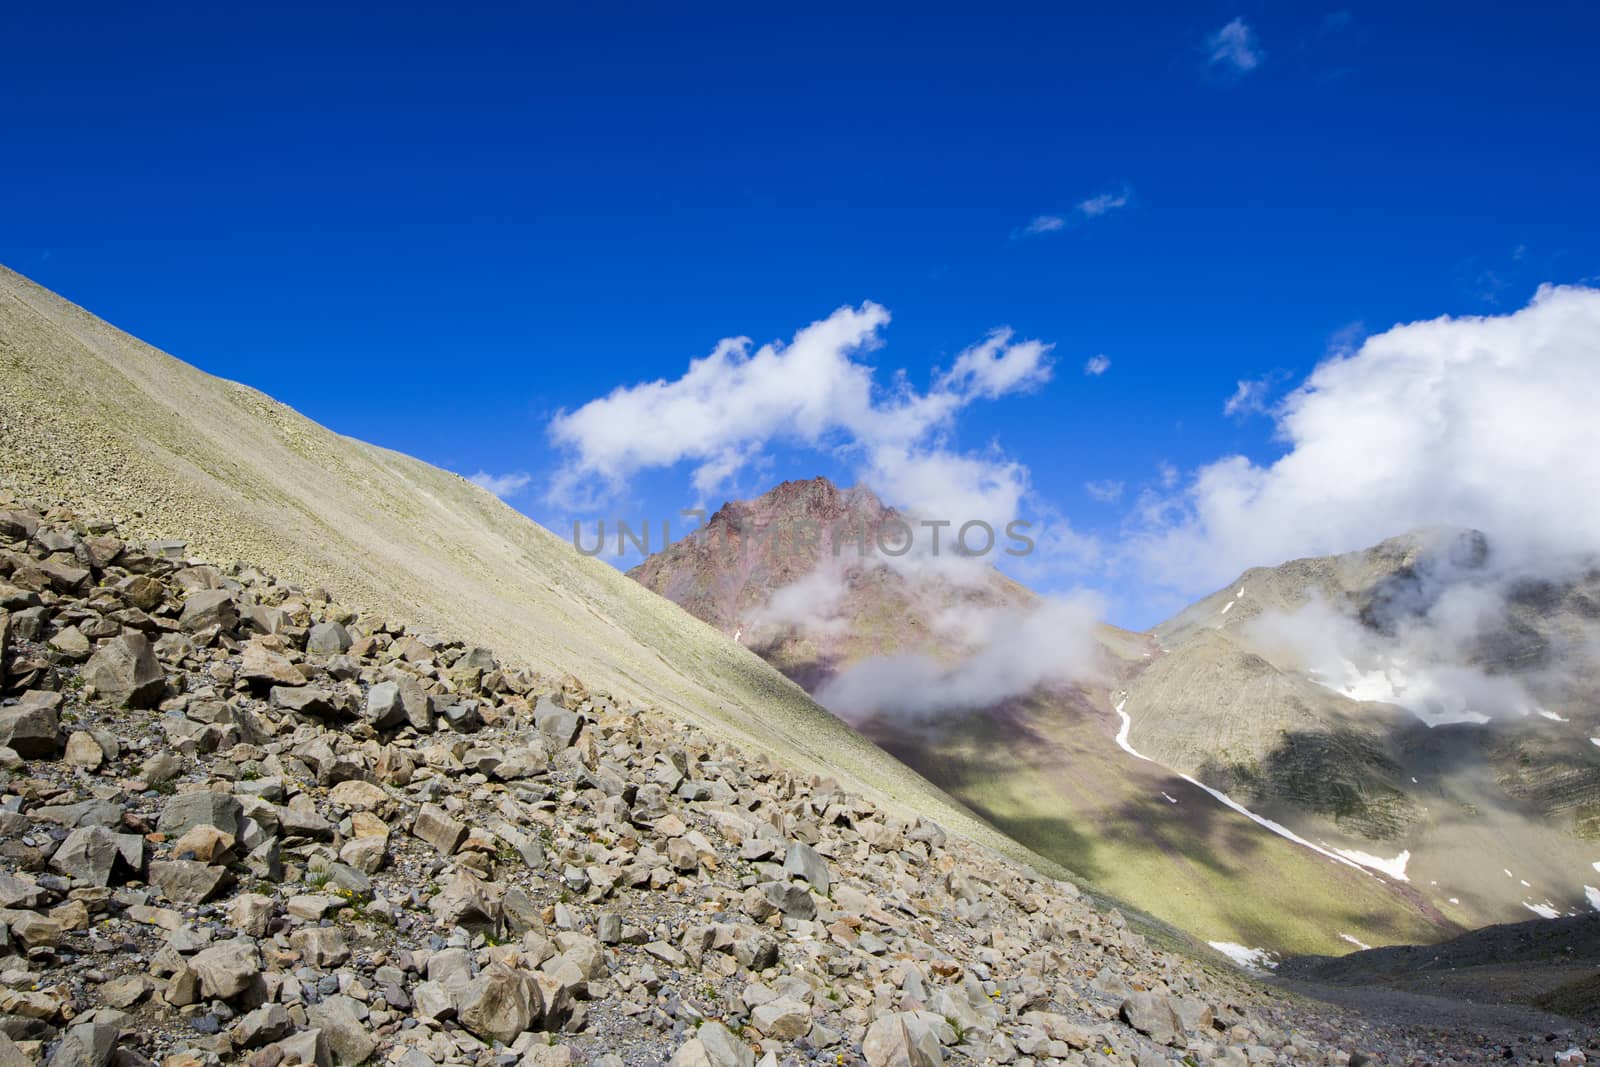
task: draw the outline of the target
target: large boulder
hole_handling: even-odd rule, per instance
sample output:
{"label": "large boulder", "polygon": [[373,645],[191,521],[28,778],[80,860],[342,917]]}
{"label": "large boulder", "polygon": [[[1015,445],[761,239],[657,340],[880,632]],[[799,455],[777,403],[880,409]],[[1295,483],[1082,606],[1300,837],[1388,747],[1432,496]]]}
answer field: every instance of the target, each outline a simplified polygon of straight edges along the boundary
{"label": "large boulder", "polygon": [[922,1018],[921,1013],[905,1012],[886,1015],[874,1021],[868,1029],[862,1044],[862,1053],[869,1067],[942,1067],[944,1060],[938,1036],[927,1019]]}
{"label": "large boulder", "polygon": [[156,824],[158,831],[174,839],[180,837],[195,826],[209,825],[238,838],[243,806],[231,795],[210,790],[200,790],[173,796],[167,801]]}
{"label": "large boulder", "polygon": [[19,706],[0,709],[0,746],[8,747],[25,759],[53,759],[62,749],[57,708],[60,696],[49,694],[50,699],[25,699]]}
{"label": "large boulder", "polygon": [[559,750],[571,746],[575,741],[583,723],[578,715],[559,706],[549,696],[542,696],[536,703],[534,714],[535,726],[550,750]]}
{"label": "large boulder", "polygon": [[1136,992],[1122,1001],[1119,1014],[1124,1022],[1158,1043],[1180,1048],[1186,1046],[1182,1022],[1170,997],[1150,992]]}
{"label": "large boulder", "polygon": [[375,729],[384,730],[396,729],[407,723],[406,706],[402,698],[399,684],[394,681],[384,681],[373,685],[368,691],[365,713],[365,717]]}
{"label": "large boulder", "polygon": [[230,591],[219,589],[206,589],[190,594],[185,600],[178,624],[185,633],[196,633],[214,626],[222,631],[231,633],[237,626],[239,619],[237,606]]}
{"label": "large boulder", "polygon": [[153,708],[160,700],[166,685],[165,675],[147,638],[141,633],[129,632],[103,643],[82,669],[82,677],[96,688],[99,693],[117,705],[133,708]]}
{"label": "large boulder", "polygon": [[169,901],[188,904],[199,904],[211,899],[221,888],[228,876],[226,868],[191,860],[168,860],[150,863],[149,880]]}
{"label": "large boulder", "polygon": [[801,878],[819,893],[826,896],[829,890],[831,879],[828,865],[812,847],[802,842],[797,842],[788,849],[784,865],[785,872],[793,876]]}
{"label": "large boulder", "polygon": [[325,621],[312,626],[307,637],[306,652],[311,655],[326,657],[342,654],[350,649],[353,641],[345,627],[335,621]]}
{"label": "large boulder", "polygon": [[365,1006],[350,996],[336,995],[327,998],[306,1010],[311,1025],[323,1031],[335,1062],[340,1065],[357,1065],[369,1061],[378,1044],[364,1024]]}
{"label": "large boulder", "polygon": [[73,830],[60,845],[50,860],[51,867],[87,885],[102,887],[109,885],[119,862],[129,871],[138,872],[143,858],[143,840],[139,836],[117,834],[102,826],[88,826]]}
{"label": "large boulder", "polygon": [[509,1045],[542,1014],[536,987],[520,972],[500,963],[495,963],[486,968],[463,989],[457,1001],[457,1016],[461,1025],[480,1038],[497,1041]]}
{"label": "large boulder", "polygon": [[196,954],[188,964],[198,978],[201,996],[226,1000],[239,995],[249,988],[261,971],[261,957],[256,944],[252,940],[240,939],[209,947]]}
{"label": "large boulder", "polygon": [[423,804],[413,824],[413,834],[436,848],[440,855],[448,857],[465,841],[468,835],[467,827],[447,814],[443,809],[431,804]]}
{"label": "large boulder", "polygon": [[699,1027],[694,1036],[677,1050],[669,1062],[669,1067],[754,1067],[755,1059],[753,1051],[720,1022],[708,1021]]}

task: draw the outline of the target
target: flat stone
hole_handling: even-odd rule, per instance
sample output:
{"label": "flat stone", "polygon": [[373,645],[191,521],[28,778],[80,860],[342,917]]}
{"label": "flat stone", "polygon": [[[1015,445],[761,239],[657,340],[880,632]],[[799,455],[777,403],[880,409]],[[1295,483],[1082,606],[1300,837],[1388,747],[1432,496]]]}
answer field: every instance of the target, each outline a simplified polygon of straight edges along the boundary
{"label": "flat stone", "polygon": [[157,830],[170,837],[177,838],[196,826],[211,826],[238,838],[242,809],[239,801],[231,795],[210,790],[199,790],[180,794],[167,799],[157,823]]}
{"label": "flat stone", "polygon": [[449,816],[443,809],[431,804],[423,804],[411,829],[415,836],[433,846],[443,856],[447,857],[453,854],[468,837],[467,827]]}

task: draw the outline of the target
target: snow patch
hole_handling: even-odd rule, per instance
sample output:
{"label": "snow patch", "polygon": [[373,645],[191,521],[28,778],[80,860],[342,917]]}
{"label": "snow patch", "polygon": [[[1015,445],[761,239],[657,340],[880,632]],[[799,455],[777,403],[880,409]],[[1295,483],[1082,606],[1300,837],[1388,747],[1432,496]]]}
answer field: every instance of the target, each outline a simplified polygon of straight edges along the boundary
{"label": "snow patch", "polygon": [[1308,672],[1314,681],[1357,701],[1389,704],[1406,708],[1428,727],[1465,723],[1479,725],[1491,722],[1490,716],[1470,709],[1454,691],[1445,670],[1431,671],[1425,668],[1419,674],[1410,671],[1406,662],[1398,658],[1372,669],[1364,670],[1349,659],[1343,657],[1331,672],[1313,669]]}
{"label": "snow patch", "polygon": [[1380,871],[1399,881],[1410,881],[1405,872],[1411,855],[1410,850],[1404,850],[1392,859],[1386,859],[1356,850],[1334,849],[1338,854],[1362,866]]}
{"label": "snow patch", "polygon": [[1448,898],[1449,903],[1456,905],[1460,905],[1460,899],[1453,897]]}
{"label": "snow patch", "polygon": [[1586,900],[1593,909],[1600,912],[1600,888],[1593,887],[1585,885],[1584,888]]}
{"label": "snow patch", "polygon": [[1236,600],[1230,600],[1220,611],[1220,615],[1225,615],[1229,612],[1236,602]]}
{"label": "snow patch", "polygon": [[1541,708],[1537,709],[1539,715],[1552,721],[1561,722],[1568,722],[1569,719],[1554,712]]}
{"label": "snow patch", "polygon": [[1127,699],[1126,695],[1114,705],[1114,710],[1121,720],[1121,724],[1115,739],[1117,744],[1129,754],[1141,760],[1149,762],[1155,762],[1132,747],[1129,738],[1131,727],[1131,718],[1124,710]]}
{"label": "snow patch", "polygon": [[[1339,851],[1322,847],[1307,840],[1281,824],[1254,813],[1225,794],[1188,775],[1180,774],[1180,778],[1205,792],[1219,802],[1273,833],[1340,863],[1358,870],[1363,870],[1366,865],[1390,874],[1393,866],[1398,865],[1397,879],[1407,880],[1403,870],[1410,857],[1409,850],[1392,860],[1369,857],[1374,863],[1366,864],[1351,857],[1362,854],[1341,855]],[[1127,697],[1125,693],[1112,707],[1120,720],[1120,727],[1115,739],[1118,746],[1133,757],[1148,762],[1155,761],[1136,750],[1130,743],[1131,718],[1125,711]]]}
{"label": "snow patch", "polygon": [[1523,900],[1522,906],[1543,918],[1552,919],[1560,917],[1560,912],[1548,901],[1536,905]]}
{"label": "snow patch", "polygon": [[1207,942],[1213,949],[1225,956],[1243,969],[1259,971],[1274,969],[1277,962],[1267,950],[1250,948],[1236,943],[1223,941]]}
{"label": "snow patch", "polygon": [[1371,946],[1346,933],[1340,933],[1338,936],[1343,940],[1355,946],[1361,950],[1370,950]]}
{"label": "snow patch", "polygon": [[1589,737],[1590,742],[1600,748],[1600,737]]}
{"label": "snow patch", "polygon": [[1160,795],[1170,803],[1175,805],[1179,803],[1178,799],[1163,791],[1162,791]]}

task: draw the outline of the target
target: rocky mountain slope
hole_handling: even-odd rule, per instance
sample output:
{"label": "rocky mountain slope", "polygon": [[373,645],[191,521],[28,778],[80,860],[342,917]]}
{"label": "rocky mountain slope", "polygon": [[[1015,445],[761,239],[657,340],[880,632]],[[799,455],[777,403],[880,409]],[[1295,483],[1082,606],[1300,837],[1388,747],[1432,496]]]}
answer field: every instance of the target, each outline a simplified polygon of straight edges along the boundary
{"label": "rocky mountain slope", "polygon": [[[1405,885],[1279,837],[1156,762],[1142,759],[1118,743],[1120,723],[1111,694],[1159,653],[1151,638],[1101,625],[1090,680],[1050,684],[931,716],[851,714],[856,727],[1013,837],[1070,868],[1093,885],[1209,942],[1282,952],[1335,952],[1354,943],[1379,944],[1439,939],[1457,930]],[[1038,597],[985,564],[950,570],[859,551],[862,530],[870,547],[895,514],[864,487],[842,490],[823,479],[785,483],[756,499],[726,504],[699,530],[646,560],[630,574],[757,652],[814,693],[827,694],[830,681],[873,657],[926,655],[951,664],[973,654],[972,642],[948,618],[1010,612],[1009,626],[1041,605]]]}
{"label": "rocky mountain slope", "polygon": [[1481,1005],[1516,1003],[1559,1012],[1600,1027],[1600,914],[1589,914],[1486,927],[1441,944],[1425,946],[1395,946],[1352,953],[1341,958],[1309,957],[1286,961],[1279,969],[1280,977],[1364,988],[1379,988],[1454,999]]}
{"label": "rocky mountain slope", "polygon": [[802,771],[837,777],[900,810],[925,813],[960,833],[1021,855],[1020,849],[832,716],[759,658],[547,531],[464,479],[406,456],[335,434],[253,389],[208,375],[129,336],[15,273],[0,266],[0,473],[27,493],[64,500],[121,523],[132,537],[181,539],[213,560],[244,559],[296,580],[332,584],[352,604],[485,645],[554,679],[574,672],[622,699],[656,704]]}
{"label": "rocky mountain slope", "polygon": [[830,779],[789,771],[683,721],[568,681],[558,687],[475,646],[394,617],[354,612],[321,587],[301,587],[244,564],[208,565],[177,543],[131,544],[110,524],[23,505],[0,495],[0,1064],[63,1067],[333,1064],[742,1067],[808,1063],[902,1067],[954,1064],[1328,1064],[1540,1061],[1583,1062],[1586,1036],[1551,1016],[1444,1024],[1364,1018],[1292,997],[1154,946],[1071,886],[954,836],[927,818],[905,819]]}
{"label": "rocky mountain slope", "polygon": [[1344,848],[1405,878],[1431,905],[1464,927],[1600,909],[1600,744],[1600,689],[1600,572],[1580,566],[1561,579],[1532,580],[1497,569],[1493,545],[1478,534],[1436,530],[1397,538],[1361,552],[1253,570],[1154,630],[1158,653],[1123,689],[1131,745],[1157,761],[1198,778],[1317,841]]}

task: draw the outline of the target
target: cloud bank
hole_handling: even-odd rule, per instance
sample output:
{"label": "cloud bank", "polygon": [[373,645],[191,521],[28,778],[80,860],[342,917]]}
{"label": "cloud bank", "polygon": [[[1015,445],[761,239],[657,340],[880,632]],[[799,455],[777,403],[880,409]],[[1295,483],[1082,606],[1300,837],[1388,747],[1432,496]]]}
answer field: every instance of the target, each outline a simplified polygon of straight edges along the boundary
{"label": "cloud bank", "polygon": [[551,500],[568,507],[581,506],[585,495],[618,491],[640,471],[690,464],[694,489],[705,498],[725,488],[736,475],[761,461],[768,445],[798,445],[836,453],[852,463],[859,477],[889,503],[957,522],[980,518],[999,529],[1018,515],[1030,482],[1027,469],[997,450],[959,451],[948,440],[958,415],[972,404],[1034,389],[1051,378],[1050,346],[1037,340],[1017,340],[1009,329],[999,329],[960,353],[949,368],[935,373],[928,389],[917,391],[901,373],[884,387],[863,357],[879,347],[889,311],[871,302],[842,308],[798,331],[787,345],[775,342],[753,350],[749,338],[726,339],[677,378],[626,386],[554,418],[548,432],[566,458],[552,485]]}
{"label": "cloud bank", "polygon": [[1397,326],[1325,361],[1275,409],[1284,456],[1264,466],[1237,454],[1203,466],[1183,488],[1148,499],[1124,553],[1148,582],[1188,596],[1212,591],[1248,567],[1363,548],[1403,532],[1428,527],[1476,528],[1485,532],[1507,565],[1542,573],[1600,549],[1600,426],[1592,399],[1600,394],[1600,289],[1545,286],[1527,307],[1510,315],[1446,318]]}
{"label": "cloud bank", "polygon": [[847,721],[859,722],[874,716],[890,716],[901,720],[928,721],[950,712],[991,707],[1045,685],[1088,680],[1097,676],[1095,629],[1104,605],[1097,596],[1085,593],[1045,601],[1029,613],[1005,608],[951,610],[936,620],[935,626],[958,634],[976,650],[955,664],[948,664],[926,655],[883,656],[861,661],[824,683],[815,694],[820,703]]}

